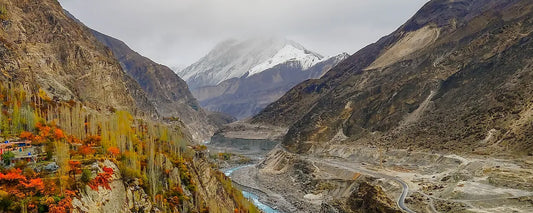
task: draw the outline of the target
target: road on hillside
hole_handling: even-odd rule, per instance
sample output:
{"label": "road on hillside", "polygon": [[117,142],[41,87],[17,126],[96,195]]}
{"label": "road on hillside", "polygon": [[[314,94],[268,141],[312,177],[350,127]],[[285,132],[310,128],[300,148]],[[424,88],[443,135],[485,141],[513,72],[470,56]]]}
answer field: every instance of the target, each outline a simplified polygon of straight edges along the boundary
{"label": "road on hillside", "polygon": [[396,178],[393,179],[401,184],[403,188],[402,193],[398,199],[397,203],[398,205],[403,211],[411,213],[413,213],[415,212],[409,209],[409,208],[405,206],[405,199],[408,193],[408,191],[409,189],[407,184],[402,180],[396,177]]}
{"label": "road on hillside", "polygon": [[352,163],[337,161],[329,159],[320,159],[306,156],[302,158],[310,161],[314,163],[318,163],[327,164],[331,166],[346,169],[353,172],[357,172],[365,174],[376,177],[390,179],[395,181],[399,183],[402,187],[402,192],[397,201],[397,205],[402,211],[410,213],[416,213],[405,205],[405,198],[408,196],[409,188],[406,182],[397,177],[395,177],[385,174],[380,173],[363,168],[359,165]]}

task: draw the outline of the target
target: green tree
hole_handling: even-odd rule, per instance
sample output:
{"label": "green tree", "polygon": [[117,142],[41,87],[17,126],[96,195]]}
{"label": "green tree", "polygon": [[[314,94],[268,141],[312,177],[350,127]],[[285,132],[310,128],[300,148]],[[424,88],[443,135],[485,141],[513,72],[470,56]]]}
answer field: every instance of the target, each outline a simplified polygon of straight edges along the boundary
{"label": "green tree", "polygon": [[91,173],[91,171],[87,169],[83,169],[82,172],[81,178],[80,179],[84,184],[88,184],[91,180],[92,171]]}
{"label": "green tree", "polygon": [[11,161],[15,156],[15,154],[14,153],[9,151],[10,152],[7,152],[2,155],[2,159],[4,160],[4,164],[9,165],[10,165]]}

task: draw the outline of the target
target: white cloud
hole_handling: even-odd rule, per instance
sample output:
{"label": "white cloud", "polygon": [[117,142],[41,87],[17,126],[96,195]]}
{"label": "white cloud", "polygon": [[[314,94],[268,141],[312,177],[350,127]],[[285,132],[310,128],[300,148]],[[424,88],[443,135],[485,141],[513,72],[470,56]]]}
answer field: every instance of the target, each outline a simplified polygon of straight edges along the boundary
{"label": "white cloud", "polygon": [[65,0],[59,0],[63,6],[84,23],[94,29],[117,38],[127,43],[131,48],[156,61],[170,66],[191,64],[204,55],[218,42],[226,39],[262,35],[274,35],[287,37],[301,43],[308,48],[324,55],[333,55],[343,52],[352,53],[396,29],[415,13],[428,0],[231,0]]}

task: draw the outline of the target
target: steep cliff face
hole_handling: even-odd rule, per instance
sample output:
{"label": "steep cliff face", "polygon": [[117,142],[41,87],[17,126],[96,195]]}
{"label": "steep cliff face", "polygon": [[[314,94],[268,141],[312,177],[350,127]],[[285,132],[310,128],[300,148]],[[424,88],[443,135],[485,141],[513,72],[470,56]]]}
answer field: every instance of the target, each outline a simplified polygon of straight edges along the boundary
{"label": "steep cliff face", "polygon": [[[126,187],[120,173],[115,173],[112,178],[112,182],[110,184],[111,189],[105,189],[101,187],[97,190],[92,190],[89,186],[85,186],[85,189],[79,197],[73,199],[72,204],[74,208],[74,212],[135,212],[135,210],[146,212],[150,212],[153,208],[150,197],[145,192],[138,184],[134,183]],[[102,172],[102,168],[106,167],[111,168],[115,171],[119,171],[119,168],[115,164],[108,160],[106,160],[99,165],[98,163],[93,164],[91,172],[95,174]]]}
{"label": "steep cliff face", "polygon": [[146,94],[149,100],[155,107],[157,111],[162,117],[169,118],[177,117],[189,127],[189,131],[197,141],[201,141],[208,140],[215,131],[216,127],[210,123],[206,112],[202,109],[197,101],[191,94],[185,81],[180,78],[169,68],[163,65],[158,64],[130,49],[124,42],[92,30],[96,38],[112,50],[114,55],[120,63],[125,72],[135,80],[141,87]]}
{"label": "steep cliff face", "polygon": [[[167,173],[157,177],[148,177],[150,182],[144,184],[150,187],[145,190],[137,179],[131,180],[127,180],[118,172],[113,174],[109,189],[100,186],[98,190],[94,190],[87,186],[79,196],[74,198],[72,202],[73,208],[73,212],[153,212],[161,211],[160,207],[173,201],[169,200],[165,201],[158,199],[154,199],[148,195],[148,191],[155,189],[149,186],[158,184],[151,181],[166,183],[164,188],[178,188],[182,190],[181,194],[179,197],[181,204],[175,210],[182,212],[197,212],[208,209],[211,212],[232,212],[236,209],[243,208],[243,203],[236,202],[234,198],[236,196],[235,189],[231,188],[231,181],[220,172],[213,169],[211,164],[204,159],[200,158],[196,158],[185,167],[178,167],[172,163],[170,159],[160,156],[165,160],[161,165],[161,171],[167,171]],[[113,162],[106,160],[102,162],[93,163],[92,170],[93,175],[102,172],[102,168],[107,167],[119,172],[119,168]],[[194,189],[188,185],[192,182],[196,183]],[[184,179],[184,174],[188,174],[189,179]],[[159,194],[168,193],[160,190]],[[255,211],[252,207],[249,211]]]}
{"label": "steep cliff face", "polygon": [[252,121],[259,123],[273,123],[289,126],[289,131],[284,140],[284,145],[292,151],[307,152],[313,147],[324,146],[331,142],[345,140],[359,143],[381,143],[401,148],[430,149],[492,153],[499,151],[526,153],[532,151],[530,138],[533,134],[532,113],[533,92],[531,62],[533,22],[531,18],[533,6],[531,2],[511,0],[503,1],[486,0],[466,1],[453,1],[435,0],[426,4],[415,16],[393,33],[362,49],[331,70],[319,80],[309,80],[295,87],[279,100],[269,106]]}
{"label": "steep cliff face", "polygon": [[147,101],[146,96],[140,87],[128,76],[122,70],[119,64],[108,50],[93,37],[87,29],[66,16],[57,1],[4,1],[0,2],[5,9],[2,20],[1,43],[1,57],[0,66],[2,70],[2,79],[25,83],[36,90],[37,87],[41,88],[56,100],[77,100],[92,108],[101,110],[116,109],[122,109],[142,112],[152,116],[155,112],[154,107]]}

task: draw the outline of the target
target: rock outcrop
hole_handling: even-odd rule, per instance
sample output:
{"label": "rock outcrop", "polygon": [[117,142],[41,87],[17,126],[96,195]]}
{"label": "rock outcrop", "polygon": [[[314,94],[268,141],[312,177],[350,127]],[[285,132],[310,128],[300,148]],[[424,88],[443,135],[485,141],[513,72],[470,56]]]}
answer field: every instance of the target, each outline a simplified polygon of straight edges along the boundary
{"label": "rock outcrop", "polygon": [[72,204],[74,208],[74,212],[86,212],[90,213],[103,212],[136,212],[140,211],[145,212],[152,212],[152,204],[150,198],[138,184],[134,183],[130,185],[126,186],[122,179],[119,168],[112,162],[107,160],[100,164],[96,163],[93,166],[93,174],[95,175],[98,173],[103,172],[102,168],[105,167],[112,168],[115,172],[113,175],[112,180],[110,184],[111,188],[110,190],[99,187],[98,191],[92,190],[89,186],[85,186],[85,189],[79,197],[73,199]]}
{"label": "rock outcrop", "polygon": [[323,203],[320,211],[324,213],[342,212],[351,213],[399,213],[403,212],[397,208],[395,203],[391,199],[387,197],[385,193],[380,186],[374,185],[367,182],[361,182],[356,190],[354,190],[348,198],[331,203]]}

